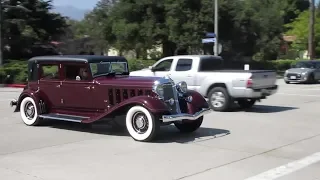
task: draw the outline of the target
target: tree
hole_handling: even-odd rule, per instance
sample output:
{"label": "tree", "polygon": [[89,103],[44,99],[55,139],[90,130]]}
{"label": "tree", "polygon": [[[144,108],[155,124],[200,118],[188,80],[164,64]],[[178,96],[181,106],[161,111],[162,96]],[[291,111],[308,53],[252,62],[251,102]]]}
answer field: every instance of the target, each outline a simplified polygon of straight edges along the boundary
{"label": "tree", "polygon": [[[308,49],[308,34],[309,30],[305,27],[308,27],[309,22],[309,18],[310,12],[307,10],[300,14],[296,20],[286,25],[286,26],[289,30],[285,33],[288,35],[292,35],[296,36],[296,39],[292,45],[292,48],[298,51],[304,51]],[[317,44],[315,45],[316,49],[316,54],[320,54],[320,23],[315,23],[315,41]],[[318,22],[320,21],[320,16],[318,13],[315,21]]]}
{"label": "tree", "polygon": [[21,58],[27,58],[33,55],[29,54],[32,53],[32,47],[37,43],[44,44],[48,44],[49,41],[58,40],[61,35],[64,34],[65,29],[67,25],[65,20],[66,19],[59,14],[49,12],[52,8],[51,1],[35,0],[19,0],[20,4],[17,0],[4,1],[8,5],[15,6],[19,4],[24,7],[29,11],[24,10],[20,8],[9,8],[3,12],[3,18],[4,19],[3,26],[3,41],[6,48],[5,55],[8,58],[20,59]]}

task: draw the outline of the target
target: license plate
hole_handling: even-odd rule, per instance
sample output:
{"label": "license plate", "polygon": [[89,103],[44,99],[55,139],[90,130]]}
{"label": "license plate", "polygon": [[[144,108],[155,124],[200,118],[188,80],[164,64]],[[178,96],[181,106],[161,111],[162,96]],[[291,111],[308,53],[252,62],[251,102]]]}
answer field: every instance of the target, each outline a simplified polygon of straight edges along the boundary
{"label": "license plate", "polygon": [[290,76],[290,79],[296,79],[296,76]]}

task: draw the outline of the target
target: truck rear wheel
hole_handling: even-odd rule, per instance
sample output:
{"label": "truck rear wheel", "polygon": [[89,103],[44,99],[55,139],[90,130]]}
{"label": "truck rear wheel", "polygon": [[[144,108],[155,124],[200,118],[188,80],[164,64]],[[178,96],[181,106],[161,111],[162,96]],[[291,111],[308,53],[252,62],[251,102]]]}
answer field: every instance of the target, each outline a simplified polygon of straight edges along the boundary
{"label": "truck rear wheel", "polygon": [[218,111],[223,112],[228,111],[231,105],[231,98],[226,89],[227,88],[221,87],[215,87],[208,93],[209,103],[210,107],[215,111]]}

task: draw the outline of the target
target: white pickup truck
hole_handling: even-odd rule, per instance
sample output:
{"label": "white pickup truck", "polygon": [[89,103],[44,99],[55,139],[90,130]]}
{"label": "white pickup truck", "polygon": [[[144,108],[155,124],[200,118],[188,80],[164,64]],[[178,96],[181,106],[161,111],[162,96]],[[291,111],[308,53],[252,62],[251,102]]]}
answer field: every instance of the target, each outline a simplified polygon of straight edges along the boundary
{"label": "white pickup truck", "polygon": [[233,103],[238,103],[241,108],[249,108],[253,106],[257,100],[265,99],[266,97],[276,93],[278,87],[276,84],[276,72],[272,70],[223,70],[223,60],[220,56],[204,55],[181,55],[177,56],[174,56],[162,58],[153,65],[148,68],[137,71],[130,72],[130,76],[155,76],[159,77],[168,76],[176,83],[184,80],[188,84],[188,89],[195,90],[207,98],[212,109],[216,111],[229,111]]}

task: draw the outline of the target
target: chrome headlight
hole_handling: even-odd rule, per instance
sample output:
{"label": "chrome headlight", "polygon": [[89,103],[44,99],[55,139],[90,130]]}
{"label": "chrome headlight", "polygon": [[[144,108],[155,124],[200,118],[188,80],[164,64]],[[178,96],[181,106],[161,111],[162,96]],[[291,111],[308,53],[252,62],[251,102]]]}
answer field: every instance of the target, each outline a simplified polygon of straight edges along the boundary
{"label": "chrome headlight", "polygon": [[182,81],[176,84],[176,86],[178,91],[182,93],[186,93],[188,89],[187,88],[187,83],[184,81]]}
{"label": "chrome headlight", "polygon": [[156,93],[160,96],[163,97],[164,96],[164,92],[163,87],[161,84],[156,84],[158,85],[155,85],[153,89],[155,93]]}

